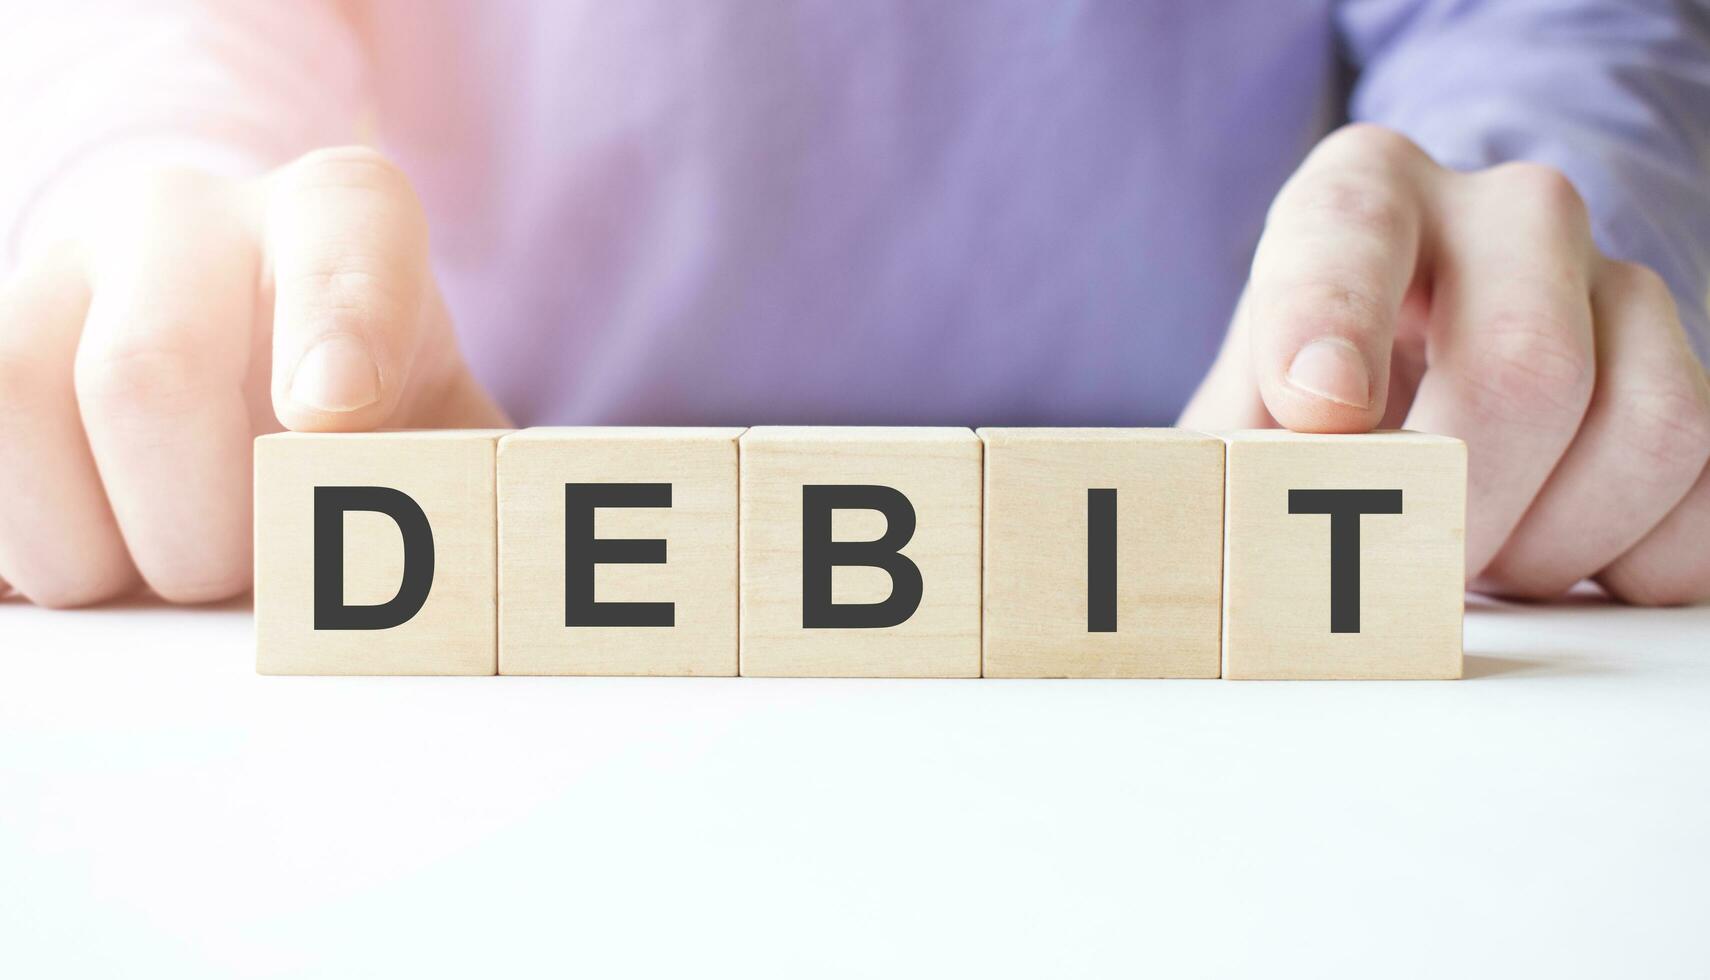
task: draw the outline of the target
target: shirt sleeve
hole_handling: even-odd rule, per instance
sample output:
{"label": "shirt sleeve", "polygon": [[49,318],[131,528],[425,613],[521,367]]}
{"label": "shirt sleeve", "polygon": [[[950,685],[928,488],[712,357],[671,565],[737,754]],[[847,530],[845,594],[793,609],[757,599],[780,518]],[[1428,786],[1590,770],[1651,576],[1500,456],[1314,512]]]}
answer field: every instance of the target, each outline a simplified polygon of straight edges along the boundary
{"label": "shirt sleeve", "polygon": [[259,173],[315,147],[355,141],[366,102],[360,47],[343,9],[332,0],[159,0],[145,4],[122,0],[0,0],[0,138],[0,274],[5,274],[33,244],[100,215],[103,190],[116,178],[158,167],[188,167],[223,175]]}
{"label": "shirt sleeve", "polygon": [[1344,47],[1357,73],[1349,107],[1350,118],[1384,124],[1408,135],[1446,166],[1472,170],[1515,159],[1554,165],[1568,175],[1588,202],[1598,244],[1607,255],[1650,265],[1668,281],[1700,358],[1710,365],[1710,8],[1700,0],[1346,0],[1336,10]]}

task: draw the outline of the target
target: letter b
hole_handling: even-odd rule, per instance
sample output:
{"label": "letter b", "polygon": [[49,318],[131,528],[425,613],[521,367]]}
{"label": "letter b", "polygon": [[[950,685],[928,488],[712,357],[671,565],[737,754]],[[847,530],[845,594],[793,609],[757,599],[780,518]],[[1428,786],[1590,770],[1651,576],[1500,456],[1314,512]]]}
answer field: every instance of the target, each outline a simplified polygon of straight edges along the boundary
{"label": "letter b", "polygon": [[[914,535],[916,519],[914,508],[906,496],[892,487],[875,485],[803,485],[802,490],[802,628],[887,628],[905,623],[919,607],[923,594],[923,581],[918,565],[900,553]],[[832,595],[832,569],[835,565],[876,567],[889,574],[893,590],[885,600],[875,603],[834,603]],[[840,542],[832,540],[832,517],[837,509],[877,510],[887,521],[885,535],[874,541]]]}

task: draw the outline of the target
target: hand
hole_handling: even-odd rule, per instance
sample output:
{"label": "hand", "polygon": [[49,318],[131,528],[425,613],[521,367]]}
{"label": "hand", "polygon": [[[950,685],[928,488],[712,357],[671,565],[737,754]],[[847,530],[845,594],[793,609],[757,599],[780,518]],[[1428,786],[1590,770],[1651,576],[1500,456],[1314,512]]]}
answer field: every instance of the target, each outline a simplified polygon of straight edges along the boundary
{"label": "hand", "polygon": [[1648,605],[1699,601],[1710,594],[1710,383],[1690,350],[1669,291],[1650,269],[1603,257],[1593,245],[1586,208],[1565,177],[1541,165],[1510,164],[1467,175],[1444,170],[1405,138],[1381,128],[1357,124],[1329,136],[1313,152],[1276,198],[1223,350],[1182,417],[1183,426],[1210,429],[1281,425],[1304,432],[1358,432],[1400,426],[1459,437],[1470,451],[1466,571],[1474,589],[1519,597],[1544,599],[1592,576],[1618,599]]}
{"label": "hand", "polygon": [[253,436],[280,428],[317,431],[505,425],[505,418],[466,369],[430,272],[424,214],[402,173],[372,150],[353,148],[316,151],[265,177],[239,182],[181,173],[151,177],[96,229],[36,255],[0,287],[0,576],[22,595],[46,606],[77,606],[129,593],[141,582],[171,602],[207,602],[243,593],[251,580],[251,461]]}

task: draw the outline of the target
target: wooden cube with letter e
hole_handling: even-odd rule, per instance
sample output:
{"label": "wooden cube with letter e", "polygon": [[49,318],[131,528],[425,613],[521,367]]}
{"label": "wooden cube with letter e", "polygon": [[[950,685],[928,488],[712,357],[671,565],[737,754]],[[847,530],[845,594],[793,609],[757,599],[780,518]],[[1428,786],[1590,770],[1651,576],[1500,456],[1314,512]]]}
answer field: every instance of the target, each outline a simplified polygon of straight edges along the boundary
{"label": "wooden cube with letter e", "polygon": [[499,451],[500,591],[500,674],[735,676],[737,669],[737,441],[742,428],[594,428],[533,428],[504,438]]}
{"label": "wooden cube with letter e", "polygon": [[494,674],[496,669],[495,448],[500,431],[455,430],[356,434],[283,433],[259,438],[255,445],[255,607],[258,671],[265,674]]}
{"label": "wooden cube with letter e", "polygon": [[1241,679],[1449,679],[1461,676],[1464,591],[1466,451],[1459,439],[1410,432],[1328,435],[1264,430],[1227,434],[1223,677]]}
{"label": "wooden cube with letter e", "polygon": [[741,523],[741,673],[746,676],[978,677],[980,665],[981,443],[971,430],[958,428],[849,428],[759,427],[750,429],[740,441]]}

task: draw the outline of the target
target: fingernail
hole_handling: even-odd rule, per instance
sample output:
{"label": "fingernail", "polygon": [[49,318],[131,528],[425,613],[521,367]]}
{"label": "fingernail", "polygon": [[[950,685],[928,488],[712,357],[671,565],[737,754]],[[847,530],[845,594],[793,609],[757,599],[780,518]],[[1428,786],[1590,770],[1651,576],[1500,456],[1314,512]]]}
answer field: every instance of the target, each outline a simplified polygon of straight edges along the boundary
{"label": "fingernail", "polygon": [[332,413],[345,413],[359,410],[377,402],[380,394],[378,372],[365,344],[349,334],[333,334],[321,340],[305,354],[299,362],[291,383],[290,394],[293,401],[318,411]]}
{"label": "fingernail", "polygon": [[1310,394],[1354,408],[1365,409],[1370,405],[1370,381],[1364,359],[1351,342],[1338,338],[1324,338],[1312,342],[1300,349],[1288,370],[1287,379],[1289,384]]}

